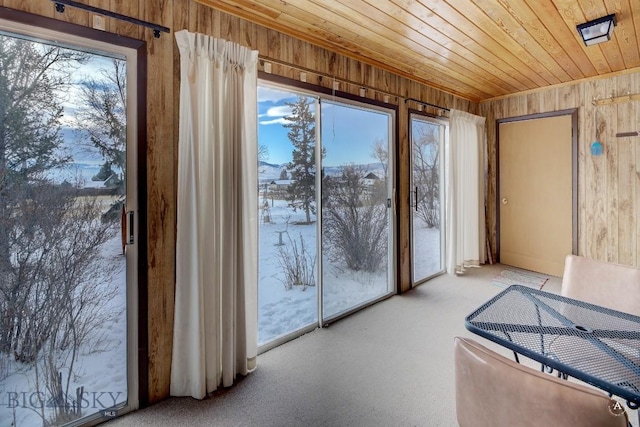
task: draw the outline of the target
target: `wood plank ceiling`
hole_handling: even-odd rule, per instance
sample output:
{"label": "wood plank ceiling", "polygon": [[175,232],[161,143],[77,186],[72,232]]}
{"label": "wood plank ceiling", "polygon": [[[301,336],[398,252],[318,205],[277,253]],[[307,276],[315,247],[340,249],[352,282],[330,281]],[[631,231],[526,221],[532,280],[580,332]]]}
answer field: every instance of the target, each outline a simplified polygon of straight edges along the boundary
{"label": "wood plank ceiling", "polygon": [[[425,84],[476,102],[581,79],[606,75],[640,67],[640,1],[636,0],[195,0],[201,3],[247,20]],[[576,29],[577,24],[616,13],[617,24],[611,41],[588,47],[584,45]]]}

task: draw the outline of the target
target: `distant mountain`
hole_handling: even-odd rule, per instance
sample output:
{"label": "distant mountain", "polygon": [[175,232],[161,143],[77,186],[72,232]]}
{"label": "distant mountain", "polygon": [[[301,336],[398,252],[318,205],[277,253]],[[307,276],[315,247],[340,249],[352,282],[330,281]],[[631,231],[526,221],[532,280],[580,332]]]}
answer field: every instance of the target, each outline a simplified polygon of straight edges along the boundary
{"label": "distant mountain", "polygon": [[279,179],[281,172],[286,166],[286,164],[279,165],[261,161],[259,161],[259,177],[260,181],[275,180]]}
{"label": "distant mountain", "polygon": [[[285,163],[279,165],[261,161],[259,163],[259,177],[260,181],[277,180],[280,178],[281,171],[286,168],[287,164]],[[367,174],[369,173],[373,173],[380,177],[384,177],[384,169],[380,163],[368,163],[370,164],[356,165]],[[343,166],[323,166],[323,168],[325,175],[330,176],[340,175],[342,171]]]}
{"label": "distant mountain", "polygon": [[284,164],[282,165],[274,164],[262,161],[259,161],[259,166],[261,167],[280,168],[285,166]]}

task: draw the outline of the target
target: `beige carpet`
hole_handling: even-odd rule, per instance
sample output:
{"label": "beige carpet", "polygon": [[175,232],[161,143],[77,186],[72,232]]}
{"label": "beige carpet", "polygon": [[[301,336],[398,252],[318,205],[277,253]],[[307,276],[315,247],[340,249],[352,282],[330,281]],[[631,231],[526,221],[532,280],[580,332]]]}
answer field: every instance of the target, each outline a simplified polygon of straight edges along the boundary
{"label": "beige carpet", "polygon": [[[326,328],[309,333],[259,356],[259,368],[232,388],[201,401],[188,398],[173,398],[109,422],[108,427],[129,426],[279,426],[456,426],[453,354],[453,337],[459,335],[472,337],[510,357],[506,350],[468,332],[464,326],[464,317],[502,289],[490,282],[505,266],[493,265],[469,270],[466,275],[458,277],[442,275],[401,296],[395,296],[357,313]],[[552,276],[545,285],[545,291],[559,292],[560,279]],[[637,424],[637,414],[631,413],[631,419]]]}

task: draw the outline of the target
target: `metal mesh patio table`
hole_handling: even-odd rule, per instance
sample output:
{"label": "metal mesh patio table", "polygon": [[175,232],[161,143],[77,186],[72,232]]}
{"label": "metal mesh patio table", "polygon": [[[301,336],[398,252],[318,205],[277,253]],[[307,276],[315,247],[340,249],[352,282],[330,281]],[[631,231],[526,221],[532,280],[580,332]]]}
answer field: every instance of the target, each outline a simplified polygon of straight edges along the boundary
{"label": "metal mesh patio table", "polygon": [[[468,330],[553,369],[585,382],[626,400],[630,407],[635,408],[640,404],[640,317],[520,285],[512,285],[499,293],[465,318],[465,325]],[[624,298],[624,294],[611,297]]]}

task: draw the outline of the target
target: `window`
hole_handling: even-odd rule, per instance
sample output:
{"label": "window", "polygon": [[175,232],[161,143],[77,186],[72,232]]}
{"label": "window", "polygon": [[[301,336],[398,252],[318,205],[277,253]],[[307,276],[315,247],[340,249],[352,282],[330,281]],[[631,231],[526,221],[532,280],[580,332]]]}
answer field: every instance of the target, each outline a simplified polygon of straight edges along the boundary
{"label": "window", "polygon": [[392,208],[393,180],[393,130],[395,126],[395,111],[381,106],[335,98],[261,81],[259,85],[258,128],[260,193],[259,310],[259,345],[265,350],[303,332],[341,317],[392,294],[396,288],[393,273],[394,221]]}
{"label": "window", "polygon": [[0,370],[2,401],[0,419],[9,420],[17,426],[83,424],[135,408],[138,404],[137,364],[138,286],[146,284],[138,278],[138,263],[144,250],[139,243],[139,230],[146,226],[139,214],[145,186],[137,176],[143,162],[135,155],[144,142],[139,140],[138,102],[144,102],[136,85],[142,43],[117,36],[118,45],[91,38],[111,39],[107,35],[87,29],[73,30],[74,34],[48,30],[52,21],[12,11],[13,20],[0,20],[0,88],[2,103],[0,110],[0,313]]}

